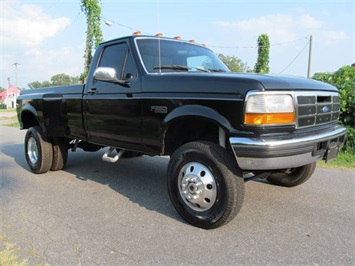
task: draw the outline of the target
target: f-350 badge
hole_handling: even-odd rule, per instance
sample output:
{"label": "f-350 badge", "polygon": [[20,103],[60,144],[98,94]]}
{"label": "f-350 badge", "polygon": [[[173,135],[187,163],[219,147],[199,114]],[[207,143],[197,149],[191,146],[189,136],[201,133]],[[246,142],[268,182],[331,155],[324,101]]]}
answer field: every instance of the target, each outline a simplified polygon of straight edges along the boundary
{"label": "f-350 badge", "polygon": [[167,106],[151,106],[151,111],[155,113],[166,114],[168,113],[168,110]]}

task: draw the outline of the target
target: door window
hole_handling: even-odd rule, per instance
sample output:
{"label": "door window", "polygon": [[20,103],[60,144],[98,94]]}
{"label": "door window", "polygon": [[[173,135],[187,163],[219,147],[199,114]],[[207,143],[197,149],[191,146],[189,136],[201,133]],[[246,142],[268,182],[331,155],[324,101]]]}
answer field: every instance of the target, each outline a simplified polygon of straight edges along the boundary
{"label": "door window", "polygon": [[[103,52],[101,58],[99,62],[99,67],[110,67],[115,69],[116,71],[117,78],[123,80],[128,79],[132,79],[136,78],[138,73],[137,68],[127,43],[118,43],[120,44],[111,45],[106,47]],[[100,87],[99,93],[112,93],[117,92],[118,88],[121,91],[126,89],[120,85],[109,82],[97,81],[96,82],[95,86]]]}

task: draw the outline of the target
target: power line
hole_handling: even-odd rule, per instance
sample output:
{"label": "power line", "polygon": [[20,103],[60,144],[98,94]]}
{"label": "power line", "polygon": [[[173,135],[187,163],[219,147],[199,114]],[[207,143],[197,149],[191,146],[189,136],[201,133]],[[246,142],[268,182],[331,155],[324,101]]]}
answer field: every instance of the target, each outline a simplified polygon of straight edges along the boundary
{"label": "power line", "polygon": [[105,24],[109,23],[113,23],[125,28],[135,31],[139,31],[145,34],[148,34],[149,36],[149,33],[141,31],[139,29],[128,26],[118,22],[114,21],[110,19],[104,18],[106,17],[101,16],[101,19],[105,20],[107,23]]}
{"label": "power line", "polygon": [[[125,28],[135,31],[139,31],[142,33],[149,35],[152,35],[149,33],[145,32],[133,27],[129,26],[123,24],[101,16],[101,19],[105,20],[105,23],[110,26],[111,23],[113,23]],[[256,45],[244,46],[225,46],[211,45],[207,45],[208,47],[215,48],[219,48],[238,49],[250,49],[250,48],[254,49],[260,47]],[[276,43],[275,44],[271,44],[270,47],[283,45],[300,41],[306,39],[308,39],[308,36],[306,36],[304,37],[289,41]]]}
{"label": "power line", "polygon": [[[248,49],[252,48],[252,49],[260,47],[258,46],[252,45],[248,46],[222,46],[212,45],[208,45],[208,47],[218,48],[222,48],[243,49]],[[308,36],[289,41],[283,42],[272,44],[270,44],[270,47],[274,46],[278,46],[283,45],[300,41],[308,38]]]}
{"label": "power line", "polygon": [[282,73],[288,68],[292,65],[299,56],[309,44],[310,42],[309,40],[306,44],[296,56],[291,62],[292,63],[290,63],[280,72],[278,73],[280,74]]}
{"label": "power line", "polygon": [[[139,31],[145,34],[151,35],[150,34],[150,33],[145,32],[133,27],[129,26],[123,24],[101,16],[102,19],[106,21],[104,22],[108,25],[112,23],[116,24],[122,27],[135,31]],[[242,49],[257,48],[260,47],[256,45],[242,46],[226,46],[212,45],[208,45],[208,47],[215,48],[221,48],[238,49]],[[294,40],[272,44],[269,46],[276,46],[283,45],[300,41],[306,39],[308,39],[308,36],[304,36],[306,37],[299,38]]]}

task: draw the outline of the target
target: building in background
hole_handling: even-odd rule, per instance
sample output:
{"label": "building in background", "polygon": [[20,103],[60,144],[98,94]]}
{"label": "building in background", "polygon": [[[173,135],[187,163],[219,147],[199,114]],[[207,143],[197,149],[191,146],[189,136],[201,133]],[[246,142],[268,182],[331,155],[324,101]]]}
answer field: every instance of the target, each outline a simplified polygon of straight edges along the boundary
{"label": "building in background", "polygon": [[17,88],[17,87],[13,85],[9,85],[7,89],[3,90],[0,94],[0,100],[1,100],[3,105],[6,105],[6,108],[15,108],[16,106],[16,100],[17,98],[20,94],[21,90]]}

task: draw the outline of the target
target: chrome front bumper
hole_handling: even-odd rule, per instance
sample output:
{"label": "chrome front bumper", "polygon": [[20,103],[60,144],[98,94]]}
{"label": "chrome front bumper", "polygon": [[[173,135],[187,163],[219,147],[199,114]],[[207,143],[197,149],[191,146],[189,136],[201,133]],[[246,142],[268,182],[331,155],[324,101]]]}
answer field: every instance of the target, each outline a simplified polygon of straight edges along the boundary
{"label": "chrome front bumper", "polygon": [[342,146],[345,140],[346,134],[346,129],[338,125],[329,130],[315,135],[307,135],[299,136],[291,134],[275,138],[275,137],[248,138],[244,137],[233,137],[229,138],[230,143],[239,166],[243,170],[261,170],[284,169],[302,166],[316,161],[322,159],[329,161],[335,158],[339,150]]}

